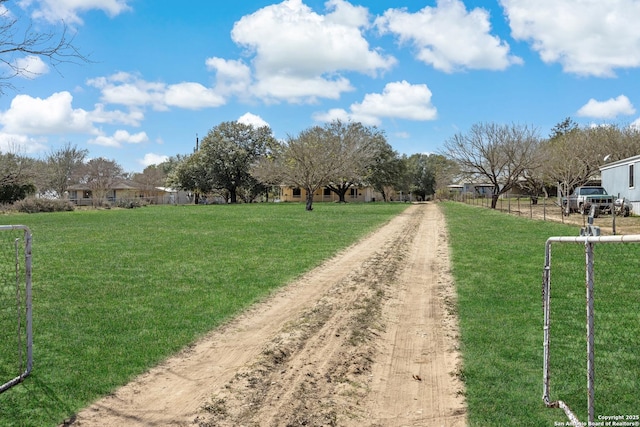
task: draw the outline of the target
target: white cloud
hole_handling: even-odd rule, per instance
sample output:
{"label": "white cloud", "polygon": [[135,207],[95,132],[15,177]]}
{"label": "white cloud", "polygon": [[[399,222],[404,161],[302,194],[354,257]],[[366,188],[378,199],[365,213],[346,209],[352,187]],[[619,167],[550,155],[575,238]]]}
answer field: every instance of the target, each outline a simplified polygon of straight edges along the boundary
{"label": "white cloud", "polygon": [[21,154],[37,154],[45,152],[50,148],[39,139],[31,138],[25,135],[0,132],[0,152],[6,153],[9,152],[13,152]]}
{"label": "white cloud", "polygon": [[147,134],[144,132],[140,132],[135,134],[131,134],[125,130],[118,130],[111,136],[101,134],[94,138],[89,140],[88,143],[102,146],[119,148],[124,144],[138,144],[146,142],[149,140]]}
{"label": "white cloud", "polygon": [[1,5],[0,3],[0,16],[5,17],[8,19],[15,19],[15,15],[2,3]]}
{"label": "white cloud", "polygon": [[19,75],[24,78],[33,79],[49,72],[49,68],[47,64],[39,57],[32,55],[30,55],[25,57],[16,59],[13,65],[16,69],[20,70]]}
{"label": "white cloud", "polygon": [[280,3],[268,6],[242,18],[236,22],[232,31],[232,40],[254,54],[253,62],[257,83],[252,90],[256,95],[267,100],[286,100],[290,102],[313,102],[317,97],[337,99],[343,91],[352,90],[351,83],[340,73],[353,72],[375,75],[391,68],[397,61],[392,57],[383,55],[370,47],[361,31],[369,25],[367,9],[356,7],[343,0],[332,0],[325,3],[330,12],[325,15],[318,14],[299,0],[286,0]]}
{"label": "white cloud", "polygon": [[165,93],[165,101],[167,106],[173,106],[187,109],[196,110],[204,108],[215,107],[225,104],[225,99],[216,93],[211,89],[205,87],[199,83],[189,82],[180,83],[168,86]]}
{"label": "white cloud", "polygon": [[436,7],[426,7],[415,13],[410,13],[404,9],[390,9],[375,21],[381,33],[393,33],[397,35],[401,43],[411,43],[416,50],[417,59],[447,73],[468,69],[502,70],[514,64],[522,64],[522,59],[509,54],[509,45],[498,37],[490,34],[491,28],[488,11],[478,8],[468,12],[463,2],[459,0],[438,0]]}
{"label": "white cloud", "polygon": [[72,109],[72,102],[73,98],[69,92],[64,91],[56,93],[45,99],[35,98],[28,95],[18,95],[12,100],[9,110],[0,113],[0,123],[4,126],[2,131],[10,133],[39,135],[52,134],[79,133],[90,133],[94,128],[88,111],[81,109]]}
{"label": "white cloud", "polygon": [[101,77],[88,80],[87,84],[101,90],[102,94],[101,98],[104,102],[123,105],[131,107],[138,107],[150,105],[157,110],[168,110],[164,101],[165,97],[166,86],[164,83],[150,82],[145,81],[132,74],[121,72],[108,77]]}
{"label": "white cloud", "polygon": [[351,120],[351,116],[350,116],[349,112],[343,109],[335,108],[336,109],[331,109],[325,112],[319,112],[313,114],[313,119],[320,122],[329,122],[333,121],[338,120],[346,122]]}
{"label": "white cloud", "polygon": [[635,114],[636,111],[629,99],[625,95],[621,95],[616,98],[612,98],[605,101],[597,101],[592,98],[582,107],[578,110],[577,115],[582,117],[586,117],[602,119],[612,119],[620,115],[630,115]]}
{"label": "white cloud", "polygon": [[381,118],[392,118],[419,121],[435,120],[437,116],[437,110],[432,104],[431,100],[432,94],[427,85],[423,84],[412,85],[406,81],[387,83],[382,93],[367,93],[361,103],[355,103],[350,106],[350,112],[340,109],[334,109],[324,113],[315,114],[314,119],[320,121],[329,121],[337,119],[358,121],[368,125],[381,125]]}
{"label": "white cloud", "polygon": [[640,28],[637,19],[640,14],[640,2],[633,0],[541,0],[534,2],[527,0],[500,0],[510,23],[513,38],[528,41],[544,62],[551,63],[560,63],[565,72],[602,77],[613,77],[617,68],[634,68],[640,66]]}
{"label": "white cloud", "polygon": [[88,80],[87,84],[101,90],[102,94],[101,98],[103,102],[123,105],[133,108],[149,106],[158,111],[166,111],[171,107],[176,107],[196,110],[211,107],[217,107],[225,103],[225,99],[213,90],[195,82],[186,82],[170,85],[159,82],[148,82],[132,74],[120,72],[108,77],[100,77]]}
{"label": "white cloud", "polygon": [[145,154],[144,158],[138,161],[138,163],[145,167],[153,165],[158,165],[165,162],[169,160],[169,156],[152,153],[149,153]]}
{"label": "white cloud", "polygon": [[[0,147],[9,141],[15,141],[29,153],[42,151],[47,138],[53,135],[62,135],[66,137],[72,134],[93,135],[92,143],[106,146],[119,147],[123,143],[138,143],[145,142],[149,139],[143,131],[132,135],[125,131],[118,131],[111,137],[106,137],[101,130],[97,128],[95,124],[122,124],[138,126],[142,118],[141,113],[135,112],[126,113],[121,111],[105,111],[103,104],[97,104],[92,112],[79,108],[72,108],[73,98],[68,91],[55,93],[46,99],[34,98],[28,95],[17,95],[12,101],[9,109],[0,113]],[[34,137],[41,138],[37,141]]]}
{"label": "white cloud", "polygon": [[131,109],[127,112],[119,110],[106,111],[104,105],[99,103],[95,105],[95,109],[89,113],[90,119],[93,123],[120,124],[138,127],[144,119],[144,114],[141,110]]}
{"label": "white cloud", "polygon": [[256,95],[263,98],[268,102],[280,99],[284,99],[291,103],[315,103],[318,98],[332,99],[336,100],[340,98],[341,94],[345,92],[354,90],[348,79],[343,77],[327,78],[320,76],[305,78],[300,78],[294,75],[290,75],[283,71],[282,73],[269,76],[264,76],[255,86],[253,90]]}
{"label": "white cloud", "polygon": [[36,9],[32,13],[32,17],[45,20],[52,23],[62,21],[68,24],[82,24],[83,22],[78,14],[91,10],[101,10],[111,17],[116,16],[124,12],[132,9],[128,4],[129,0],[20,0],[19,4],[24,10],[32,6]]}
{"label": "white cloud", "polygon": [[216,57],[211,57],[206,60],[206,66],[208,70],[216,72],[216,91],[222,95],[242,95],[247,93],[252,80],[250,67],[240,60],[227,60]]}
{"label": "white cloud", "polygon": [[269,127],[269,124],[259,116],[255,115],[251,113],[247,112],[236,121],[240,123],[248,125],[252,125],[257,128],[266,126]]}

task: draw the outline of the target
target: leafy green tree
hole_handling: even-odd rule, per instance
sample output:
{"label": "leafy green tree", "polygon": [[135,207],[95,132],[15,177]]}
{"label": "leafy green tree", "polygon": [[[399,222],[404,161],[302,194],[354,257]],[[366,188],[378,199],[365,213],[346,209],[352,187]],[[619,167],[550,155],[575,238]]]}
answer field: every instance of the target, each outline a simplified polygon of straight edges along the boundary
{"label": "leafy green tree", "polygon": [[386,202],[392,189],[399,188],[408,187],[404,180],[406,169],[406,159],[399,157],[398,153],[386,142],[381,143],[372,162],[369,167],[366,182],[382,195],[384,201]]}
{"label": "leafy green tree", "polygon": [[237,203],[238,192],[242,189],[249,190],[256,187],[256,180],[251,176],[250,168],[257,160],[265,155],[267,151],[267,147],[273,144],[275,140],[269,127],[265,126],[257,128],[251,125],[235,122],[223,122],[211,130],[201,143],[200,149],[197,154],[199,161],[199,167],[204,169],[206,179],[210,181],[206,187],[226,190],[229,195],[230,203]]}
{"label": "leafy green tree", "polygon": [[194,203],[198,205],[201,194],[207,194],[213,190],[211,179],[207,176],[207,172],[203,158],[202,153],[198,151],[188,156],[177,156],[172,163],[167,179],[167,183],[171,186],[180,189],[193,193],[194,197]]}
{"label": "leafy green tree", "polygon": [[429,155],[423,154],[412,154],[407,160],[407,173],[409,177],[410,187],[410,192],[416,196],[420,200],[427,200],[431,195],[435,194],[436,184],[436,171],[429,162]]}
{"label": "leafy green tree", "polygon": [[30,158],[13,153],[2,153],[0,156],[0,203],[9,204],[22,199],[36,192],[36,187],[34,183],[35,177],[35,160]]}
{"label": "leafy green tree", "polygon": [[444,156],[439,154],[414,154],[406,158],[408,180],[411,193],[415,195],[420,200],[427,200],[444,188],[453,181],[458,174],[458,168],[456,163]]}

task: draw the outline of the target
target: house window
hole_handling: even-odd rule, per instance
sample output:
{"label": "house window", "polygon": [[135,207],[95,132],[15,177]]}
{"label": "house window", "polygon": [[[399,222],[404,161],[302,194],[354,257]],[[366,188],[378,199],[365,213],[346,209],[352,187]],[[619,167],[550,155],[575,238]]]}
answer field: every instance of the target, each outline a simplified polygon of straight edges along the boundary
{"label": "house window", "polygon": [[323,195],[326,197],[331,195],[331,191],[330,189],[325,187],[323,191]]}
{"label": "house window", "polygon": [[301,189],[299,188],[293,188],[292,193],[293,197],[296,198],[300,198],[301,196]]}
{"label": "house window", "polygon": [[629,182],[629,187],[632,188],[634,187],[634,164],[630,164],[629,167],[628,177],[629,179],[628,184]]}
{"label": "house window", "polygon": [[83,193],[83,197],[84,199],[88,199],[92,198],[92,194],[91,191],[87,190],[84,190]]}
{"label": "house window", "polygon": [[353,198],[357,198],[358,194],[357,193],[357,189],[355,188],[351,188],[350,191],[350,197]]}

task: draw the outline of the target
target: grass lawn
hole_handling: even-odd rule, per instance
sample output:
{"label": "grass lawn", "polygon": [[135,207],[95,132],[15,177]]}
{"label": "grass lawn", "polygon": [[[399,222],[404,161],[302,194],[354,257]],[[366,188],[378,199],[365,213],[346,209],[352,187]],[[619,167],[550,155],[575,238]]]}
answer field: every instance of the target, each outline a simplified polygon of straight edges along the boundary
{"label": "grass lawn", "polygon": [[[444,203],[452,251],[452,271],[456,282],[464,368],[460,374],[465,380],[470,426],[553,426],[555,422],[564,424],[567,420],[562,410],[546,408],[542,402],[543,320],[541,288],[545,246],[548,236],[579,235],[579,228],[553,223],[524,219],[458,203]],[[634,416],[640,413],[640,298],[637,274],[640,269],[640,244],[597,244],[595,270],[595,385],[595,415],[602,415]],[[565,401],[583,422],[587,422],[586,358],[585,263],[584,244],[555,244],[552,248],[551,359],[551,399]]]}
{"label": "grass lawn", "polygon": [[[22,224],[30,227],[33,234],[33,299],[34,371],[26,381],[0,395],[0,426],[55,426],[99,397],[108,393],[195,340],[245,308],[360,238],[406,208],[404,204],[314,204],[314,212],[305,212],[304,205],[283,203],[224,206],[154,206],[131,210],[100,210],[5,216],[0,219],[2,224]],[[0,372],[11,357],[0,355]],[[14,329],[15,317],[1,320]],[[7,382],[13,375],[0,379]]]}

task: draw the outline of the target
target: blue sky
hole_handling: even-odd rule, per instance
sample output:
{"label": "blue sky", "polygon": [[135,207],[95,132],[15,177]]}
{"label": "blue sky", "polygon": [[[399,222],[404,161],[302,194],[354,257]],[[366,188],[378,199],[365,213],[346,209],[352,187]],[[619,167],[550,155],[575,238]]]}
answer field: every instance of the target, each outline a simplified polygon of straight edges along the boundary
{"label": "blue sky", "polygon": [[12,80],[15,90],[6,90],[0,99],[0,149],[41,157],[69,142],[89,151],[89,156],[116,160],[126,171],[135,172],[177,154],[191,154],[197,134],[203,138],[211,128],[226,120],[269,125],[277,139],[334,119],[359,121],[383,129],[390,144],[401,154],[436,153],[447,139],[479,122],[516,123],[533,126],[546,138],[553,126],[570,116],[581,125],[603,124],[640,125],[640,115],[635,106],[640,104],[640,0],[407,0],[403,1],[289,0],[282,1],[140,0],[18,0],[5,3],[4,17],[31,17],[37,29],[60,29],[63,20],[80,51],[92,62],[54,66],[30,57],[3,58],[24,63],[30,72]]}

